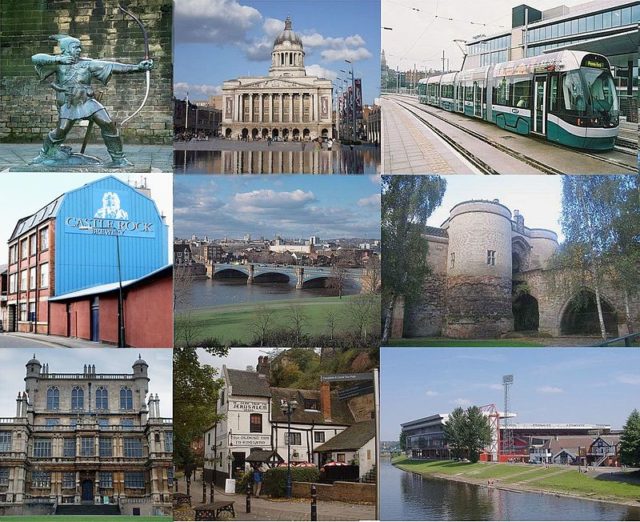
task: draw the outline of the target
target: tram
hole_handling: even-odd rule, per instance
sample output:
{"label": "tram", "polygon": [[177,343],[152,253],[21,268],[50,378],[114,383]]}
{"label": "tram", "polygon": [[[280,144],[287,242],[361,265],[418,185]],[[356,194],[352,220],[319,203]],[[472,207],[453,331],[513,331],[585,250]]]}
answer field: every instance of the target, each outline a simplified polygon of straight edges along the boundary
{"label": "tram", "polygon": [[608,58],[598,54],[567,50],[426,78],[418,81],[419,102],[493,123],[506,130],[524,135],[533,134],[570,147],[592,150],[611,150],[614,146],[619,124],[619,102]]}

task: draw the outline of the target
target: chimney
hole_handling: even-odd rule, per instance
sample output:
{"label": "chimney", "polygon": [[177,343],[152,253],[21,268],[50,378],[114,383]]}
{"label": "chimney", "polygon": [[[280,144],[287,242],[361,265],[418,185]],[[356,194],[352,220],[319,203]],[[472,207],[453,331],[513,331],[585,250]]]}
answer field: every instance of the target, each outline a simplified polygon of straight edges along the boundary
{"label": "chimney", "polygon": [[258,363],[256,367],[256,370],[258,374],[265,376],[268,380],[270,376],[270,364],[268,356],[258,356]]}
{"label": "chimney", "polygon": [[322,414],[325,421],[331,421],[331,398],[330,383],[322,381],[321,385],[320,396],[320,402]]}

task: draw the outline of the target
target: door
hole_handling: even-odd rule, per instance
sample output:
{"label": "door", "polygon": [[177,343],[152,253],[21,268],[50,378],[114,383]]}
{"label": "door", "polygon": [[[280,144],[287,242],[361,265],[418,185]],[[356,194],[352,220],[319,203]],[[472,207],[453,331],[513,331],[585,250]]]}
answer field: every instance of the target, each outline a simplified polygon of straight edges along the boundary
{"label": "door", "polygon": [[84,480],[82,483],[82,502],[94,502],[93,491],[93,484],[92,480]]}
{"label": "door", "polygon": [[542,135],[546,135],[547,103],[547,80],[546,76],[542,76],[534,78],[534,93],[535,99],[533,121],[533,132]]}
{"label": "door", "polygon": [[99,326],[99,321],[100,317],[99,310],[99,297],[93,297],[91,304],[91,341],[98,342],[100,341]]}
{"label": "door", "polygon": [[458,91],[457,92],[458,96],[457,97],[457,107],[456,111],[464,113],[464,86],[458,83],[457,87]]}
{"label": "door", "polygon": [[474,82],[473,87],[474,112],[474,116],[478,117],[482,117],[482,89],[478,82]]}
{"label": "door", "polygon": [[8,305],[8,321],[7,330],[11,332],[17,331],[17,305]]}

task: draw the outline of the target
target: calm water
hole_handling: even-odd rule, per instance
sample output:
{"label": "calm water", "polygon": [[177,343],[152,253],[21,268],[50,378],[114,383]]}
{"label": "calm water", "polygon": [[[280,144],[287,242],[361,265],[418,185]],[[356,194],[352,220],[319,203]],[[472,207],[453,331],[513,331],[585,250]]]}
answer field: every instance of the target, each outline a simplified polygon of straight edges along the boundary
{"label": "calm water", "polygon": [[351,150],[345,147],[339,151],[313,150],[313,145],[308,143],[306,151],[260,150],[218,150],[174,151],[174,164],[176,173],[195,174],[242,174],[246,173],[261,174],[302,174],[306,173],[319,174],[375,174],[380,164],[380,149],[371,147]]}
{"label": "calm water", "polygon": [[[239,281],[224,281],[207,279],[193,281],[190,292],[185,302],[189,303],[187,308],[204,308],[216,306],[289,299],[308,298],[322,296],[337,296],[336,290],[323,288],[296,290],[294,281],[288,283],[266,284],[256,284],[248,285],[245,280]],[[352,281],[347,281],[347,286],[343,291],[343,295],[352,295],[360,292],[359,284]]]}
{"label": "calm water", "polygon": [[400,470],[392,466],[388,458],[382,458],[380,472],[380,520],[582,520],[640,520],[640,508],[621,506],[613,504],[573,499],[542,494],[512,492],[434,478],[426,478]]}

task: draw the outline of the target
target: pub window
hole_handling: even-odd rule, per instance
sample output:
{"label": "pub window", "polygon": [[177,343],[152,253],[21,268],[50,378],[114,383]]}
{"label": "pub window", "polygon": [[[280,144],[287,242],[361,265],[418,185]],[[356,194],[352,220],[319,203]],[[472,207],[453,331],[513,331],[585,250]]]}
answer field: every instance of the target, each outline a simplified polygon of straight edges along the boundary
{"label": "pub window", "polygon": [[32,488],[50,488],[50,473],[43,471],[32,471]]}
{"label": "pub window", "polygon": [[495,258],[496,252],[492,250],[487,250],[487,265],[495,266]]}
{"label": "pub window", "polygon": [[63,456],[66,457],[75,457],[76,455],[76,442],[75,438],[66,438],[64,439],[63,450]]}
{"label": "pub window", "polygon": [[7,431],[0,431],[0,452],[10,452],[12,444],[12,436],[11,432]]}
{"label": "pub window", "polygon": [[88,457],[94,456],[95,452],[94,439],[93,437],[81,437],[81,456]]}
{"label": "pub window", "polygon": [[319,401],[316,399],[304,399],[304,409],[307,410],[315,410],[315,411],[319,410]]}
{"label": "pub window", "polygon": [[0,486],[8,486],[9,484],[9,468],[0,468]]}
{"label": "pub window", "polygon": [[113,486],[113,480],[112,473],[110,472],[100,472],[99,475],[100,488],[112,488]]}
{"label": "pub window", "polygon": [[75,473],[73,472],[64,472],[63,475],[62,483],[62,487],[65,489],[74,489],[76,484],[75,483]]}
{"label": "pub window", "polygon": [[83,410],[84,406],[84,392],[82,388],[78,387],[74,387],[72,390],[72,405],[71,403],[72,410]]}
{"label": "pub window", "polygon": [[124,387],[120,391],[120,410],[133,410],[132,397],[132,389]]}
{"label": "pub window", "polygon": [[341,463],[345,463],[346,461],[346,454],[342,453],[338,453],[337,456],[337,462]]}
{"label": "pub window", "polygon": [[34,439],[34,449],[33,453],[34,457],[39,458],[51,457],[51,439]]}
{"label": "pub window", "polygon": [[108,403],[108,390],[103,387],[98,387],[96,390],[96,409],[103,409],[105,410],[109,408]]}
{"label": "pub window", "polygon": [[297,432],[287,432],[284,436],[284,443],[289,446],[289,439],[291,440],[290,445],[301,445],[301,433]]}
{"label": "pub window", "polygon": [[59,410],[59,389],[56,387],[50,387],[47,391],[47,410]]}
{"label": "pub window", "polygon": [[49,241],[48,234],[48,227],[47,227],[40,230],[40,250],[43,251],[48,250],[48,245]]}
{"label": "pub window", "polygon": [[144,472],[125,472],[124,476],[125,488],[145,489]]}
{"label": "pub window", "polygon": [[314,442],[319,443],[324,443],[325,441],[325,432],[314,432]]}
{"label": "pub window", "polygon": [[262,414],[251,414],[250,417],[250,433],[262,433]]}
{"label": "pub window", "polygon": [[112,438],[100,437],[99,442],[99,453],[100,457],[111,457],[113,454],[113,449]]}

